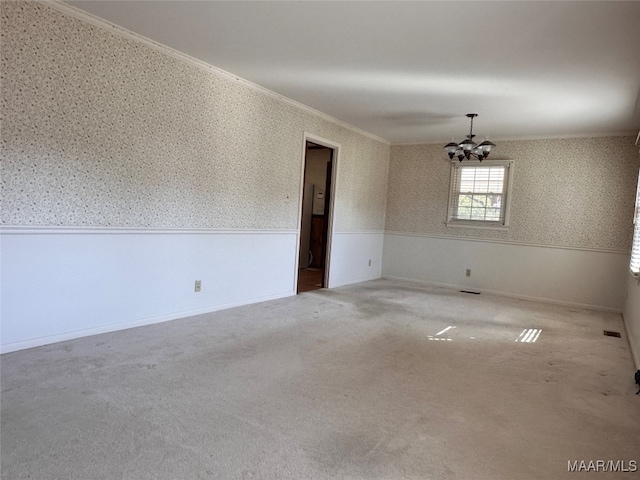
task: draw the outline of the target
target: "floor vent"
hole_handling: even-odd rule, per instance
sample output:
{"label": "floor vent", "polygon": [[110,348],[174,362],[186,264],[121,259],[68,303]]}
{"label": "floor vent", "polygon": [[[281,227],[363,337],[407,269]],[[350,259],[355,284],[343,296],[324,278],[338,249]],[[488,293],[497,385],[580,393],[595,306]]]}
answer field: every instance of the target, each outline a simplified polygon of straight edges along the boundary
{"label": "floor vent", "polygon": [[481,293],[479,292],[469,291],[461,290],[460,293],[464,293],[478,295]]}
{"label": "floor vent", "polygon": [[613,331],[604,330],[604,335],[607,336],[616,337],[620,338],[621,336],[621,334],[619,332]]}

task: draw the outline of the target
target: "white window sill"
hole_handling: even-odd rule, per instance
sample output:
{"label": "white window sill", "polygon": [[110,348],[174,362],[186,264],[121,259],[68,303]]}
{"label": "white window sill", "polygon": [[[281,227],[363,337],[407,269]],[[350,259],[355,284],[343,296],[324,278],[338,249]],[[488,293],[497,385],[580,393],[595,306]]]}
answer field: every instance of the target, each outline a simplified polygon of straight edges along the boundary
{"label": "white window sill", "polygon": [[501,230],[505,231],[509,229],[509,226],[507,225],[492,224],[488,222],[480,222],[482,221],[475,222],[471,221],[469,222],[458,221],[454,222],[446,222],[447,227],[462,228],[482,229],[497,230]]}

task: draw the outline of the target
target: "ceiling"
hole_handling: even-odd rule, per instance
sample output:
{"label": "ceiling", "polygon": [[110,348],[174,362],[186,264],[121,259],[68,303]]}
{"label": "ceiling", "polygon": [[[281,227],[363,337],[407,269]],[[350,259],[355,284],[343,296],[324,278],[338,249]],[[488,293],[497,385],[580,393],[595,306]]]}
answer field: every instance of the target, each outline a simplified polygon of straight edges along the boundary
{"label": "ceiling", "polygon": [[468,133],[469,123],[465,113],[479,113],[473,128],[478,137],[494,140],[630,134],[640,130],[640,1],[548,1],[544,2],[432,1],[335,1],[66,1],[71,5],[297,101],[394,143],[427,143],[460,140]]}

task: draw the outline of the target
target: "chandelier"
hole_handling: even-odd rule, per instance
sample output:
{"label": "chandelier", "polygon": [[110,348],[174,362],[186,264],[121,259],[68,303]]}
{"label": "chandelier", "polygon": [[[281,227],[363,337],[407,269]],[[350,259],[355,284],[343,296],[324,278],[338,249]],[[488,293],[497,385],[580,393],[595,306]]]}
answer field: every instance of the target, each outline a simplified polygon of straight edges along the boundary
{"label": "chandelier", "polygon": [[486,140],[478,145],[472,140],[475,136],[473,133],[473,119],[479,115],[474,113],[470,113],[466,115],[470,120],[470,132],[466,139],[459,143],[451,142],[444,146],[450,159],[457,157],[461,163],[465,157],[468,161],[472,157],[480,161],[487,158],[492,148],[496,146],[494,143]]}

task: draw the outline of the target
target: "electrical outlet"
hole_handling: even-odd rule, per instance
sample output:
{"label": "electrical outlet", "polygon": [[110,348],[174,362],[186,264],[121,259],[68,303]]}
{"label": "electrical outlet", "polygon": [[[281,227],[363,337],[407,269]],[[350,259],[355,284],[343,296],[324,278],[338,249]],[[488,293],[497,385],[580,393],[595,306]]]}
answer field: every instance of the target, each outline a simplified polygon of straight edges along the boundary
{"label": "electrical outlet", "polygon": [[370,267],[371,266],[371,262],[372,262],[370,258],[368,261],[368,266]]}
{"label": "electrical outlet", "polygon": [[467,276],[465,277],[470,277],[471,275],[471,269],[466,269],[465,275]]}
{"label": "electrical outlet", "polygon": [[196,292],[200,292],[201,290],[201,280],[196,280],[195,283],[195,287],[194,291]]}

